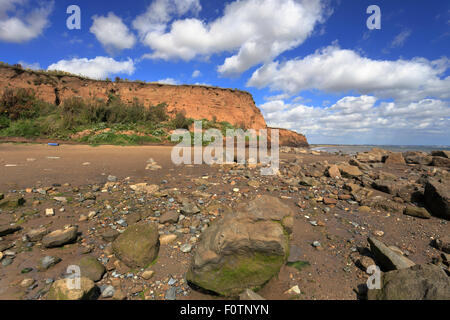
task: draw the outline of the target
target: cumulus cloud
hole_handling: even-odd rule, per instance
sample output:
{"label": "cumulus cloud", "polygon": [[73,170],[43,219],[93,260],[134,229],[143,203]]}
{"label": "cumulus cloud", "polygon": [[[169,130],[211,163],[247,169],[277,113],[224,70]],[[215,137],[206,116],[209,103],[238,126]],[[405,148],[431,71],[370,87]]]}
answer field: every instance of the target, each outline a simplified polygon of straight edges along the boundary
{"label": "cumulus cloud", "polygon": [[165,78],[167,79],[162,79],[155,82],[162,84],[174,85],[178,85],[179,83],[178,81],[172,78]]}
{"label": "cumulus cloud", "polygon": [[410,60],[373,60],[362,56],[357,52],[340,48],[336,45],[332,45],[305,57],[287,61],[283,63],[275,62],[268,63],[254,72],[246,85],[259,88],[269,87],[273,90],[277,90],[293,94],[306,90],[316,89],[328,92],[338,93],[355,91],[363,95],[372,94],[381,98],[392,98],[402,101],[416,101],[430,97],[441,99],[450,99],[450,77],[442,78],[450,64],[450,60],[446,57],[433,61],[422,58],[417,58]]}
{"label": "cumulus cloud", "polygon": [[260,106],[266,115],[267,124],[274,127],[283,127],[305,133],[312,143],[387,143],[399,144],[403,143],[418,144],[424,143],[433,144],[448,142],[448,128],[450,124],[450,110],[448,102],[436,99],[424,99],[417,102],[407,103],[383,102],[377,103],[376,97],[363,95],[364,96],[349,96],[343,98],[330,107],[324,108],[295,104],[286,104],[283,100],[266,103]]}
{"label": "cumulus cloud", "polygon": [[30,10],[26,10],[28,1],[26,0],[0,0],[0,41],[15,43],[23,43],[39,37],[43,31],[49,24],[48,18],[54,7],[54,1],[48,1],[45,3],[38,2],[39,6],[37,8]]}
{"label": "cumulus cloud", "polygon": [[201,72],[199,70],[195,70],[192,74],[192,78],[197,78],[197,77],[201,76]]}
{"label": "cumulus cloud", "polygon": [[[193,18],[175,20],[167,31],[167,22],[171,19],[166,10],[161,10],[163,14],[147,14],[153,6],[161,2],[166,4],[167,0],[158,0],[149,7],[149,11],[135,20],[133,26],[140,31],[142,42],[151,48],[153,52],[144,56],[147,58],[168,60],[173,59],[181,59],[188,61],[198,56],[207,56],[218,53],[233,52],[218,69],[221,74],[229,76],[238,75],[253,66],[271,61],[283,52],[296,47],[305,41],[312,33],[316,24],[323,21],[326,10],[321,0],[246,0],[236,1],[226,5],[223,16],[209,23]],[[185,7],[185,12],[192,11],[193,5],[197,1],[188,1],[191,5]]]}
{"label": "cumulus cloud", "polygon": [[117,16],[113,13],[109,12],[107,16],[93,16],[93,24],[90,29],[90,32],[94,34],[98,40],[104,47],[108,53],[112,54],[119,51],[132,48],[136,42],[136,38],[133,33],[131,33],[127,26],[122,22],[122,19]]}
{"label": "cumulus cloud", "polygon": [[146,12],[143,14],[138,16],[133,22],[133,27],[137,30],[144,41],[154,32],[160,33],[164,32],[167,26],[167,23],[173,19],[173,17],[179,17],[189,13],[196,15],[201,11],[201,7],[200,0],[154,0],[148,7]]}
{"label": "cumulus cloud", "polygon": [[71,60],[61,60],[49,66],[47,70],[57,70],[64,71],[84,76],[95,79],[105,79],[105,78],[115,74],[126,74],[130,75],[134,73],[135,69],[133,60],[129,58],[127,61],[117,61],[109,57],[99,56],[93,59],[81,58],[75,58]]}

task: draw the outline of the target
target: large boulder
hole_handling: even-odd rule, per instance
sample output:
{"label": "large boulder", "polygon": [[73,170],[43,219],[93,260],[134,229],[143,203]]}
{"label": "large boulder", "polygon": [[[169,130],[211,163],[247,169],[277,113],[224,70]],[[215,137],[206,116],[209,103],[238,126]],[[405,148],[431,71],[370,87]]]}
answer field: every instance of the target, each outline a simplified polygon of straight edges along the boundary
{"label": "large boulder", "polygon": [[80,267],[81,275],[95,282],[100,281],[105,273],[106,269],[103,264],[100,263],[95,257],[91,256],[86,256],[82,258],[81,258],[77,265]]}
{"label": "large boulder", "polygon": [[370,245],[371,251],[377,263],[382,269],[386,271],[396,270],[408,268],[415,265],[415,263],[403,256],[397,253],[388,247],[382,242],[374,238],[367,238]]}
{"label": "large boulder", "polygon": [[224,296],[231,296],[236,297],[246,289],[256,289],[262,286],[280,271],[281,266],[285,263],[288,253],[288,235],[293,223],[293,211],[278,199],[270,196],[261,196],[251,202],[239,205],[234,212],[227,212],[223,218],[217,220],[203,233],[187,274],[187,280],[197,286]]}
{"label": "large boulder", "polygon": [[346,164],[341,164],[339,165],[338,166],[339,170],[342,176],[346,178],[353,178],[362,176],[363,174],[357,166],[354,166]]}
{"label": "large boulder", "polygon": [[445,157],[440,157],[434,156],[431,164],[432,166],[441,167],[450,168],[450,159]]}
{"label": "large boulder", "polygon": [[159,252],[160,243],[158,230],[156,224],[150,223],[152,224],[147,224],[133,225],[127,228],[111,245],[116,256],[130,268],[145,268],[156,259]]}
{"label": "large boulder", "polygon": [[442,183],[435,179],[429,178],[426,183],[425,188],[424,196],[426,205],[434,216],[441,217],[450,220],[450,189],[447,181],[446,183]]}
{"label": "large boulder", "polygon": [[77,238],[78,231],[78,227],[77,226],[73,226],[63,230],[57,230],[50,233],[44,236],[42,240],[42,244],[47,248],[59,247],[64,245],[66,244],[73,243]]}
{"label": "large boulder", "polygon": [[385,164],[390,165],[405,165],[406,163],[404,158],[403,157],[402,153],[394,152],[392,152],[387,156],[385,160]]}
{"label": "large boulder", "polygon": [[432,151],[431,155],[434,156],[448,158],[450,158],[450,150],[439,150],[437,151]]}
{"label": "large boulder", "polygon": [[61,279],[53,283],[47,295],[46,300],[88,300],[94,298],[96,295],[96,288],[93,281],[84,277],[79,278],[80,284],[79,289],[75,289],[68,286],[68,282],[72,285],[76,283],[76,279]]}
{"label": "large boulder", "polygon": [[424,152],[416,151],[409,151],[403,153],[403,156],[406,162],[406,163],[411,164],[430,165],[433,159],[430,155]]}
{"label": "large boulder", "polygon": [[372,289],[368,291],[368,300],[450,300],[450,279],[440,267],[426,264],[428,265],[416,265],[409,268],[384,273],[381,277],[381,289]]}

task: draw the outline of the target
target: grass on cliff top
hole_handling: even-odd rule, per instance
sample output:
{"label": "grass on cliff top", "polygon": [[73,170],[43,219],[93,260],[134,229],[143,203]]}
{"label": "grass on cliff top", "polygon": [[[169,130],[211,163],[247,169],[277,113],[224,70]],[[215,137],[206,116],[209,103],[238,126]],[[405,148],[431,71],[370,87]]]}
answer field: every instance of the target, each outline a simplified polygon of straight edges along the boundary
{"label": "grass on cliff top", "polygon": [[[107,101],[100,99],[85,100],[80,97],[70,98],[58,106],[43,101],[37,98],[33,90],[29,89],[6,89],[0,99],[0,137],[46,138],[50,139],[69,140],[96,145],[108,144],[117,145],[139,145],[147,143],[155,143],[170,142],[169,131],[180,128],[189,129],[195,120],[187,118],[183,113],[178,113],[171,119],[167,113],[165,103],[147,108],[136,99],[131,105],[123,103],[119,96],[110,94]],[[227,129],[234,128],[231,124],[224,122],[210,121],[203,119],[203,129],[216,128],[224,133]]]}

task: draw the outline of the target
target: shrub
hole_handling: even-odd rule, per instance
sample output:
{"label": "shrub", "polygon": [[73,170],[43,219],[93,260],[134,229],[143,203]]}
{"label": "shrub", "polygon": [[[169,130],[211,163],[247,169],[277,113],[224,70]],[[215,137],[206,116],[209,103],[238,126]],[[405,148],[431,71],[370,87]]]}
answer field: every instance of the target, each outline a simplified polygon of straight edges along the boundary
{"label": "shrub", "polygon": [[193,122],[193,120],[191,119],[186,118],[185,113],[183,112],[178,112],[175,117],[172,121],[172,126],[176,129],[189,129],[189,127]]}

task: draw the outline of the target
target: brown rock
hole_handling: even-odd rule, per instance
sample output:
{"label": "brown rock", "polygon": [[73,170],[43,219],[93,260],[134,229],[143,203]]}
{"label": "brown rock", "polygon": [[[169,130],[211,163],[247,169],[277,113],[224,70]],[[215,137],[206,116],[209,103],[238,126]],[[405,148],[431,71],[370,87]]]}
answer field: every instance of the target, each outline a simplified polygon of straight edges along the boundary
{"label": "brown rock", "polygon": [[450,189],[447,184],[439,182],[437,179],[429,178],[425,186],[425,190],[424,194],[425,200],[426,205],[430,211],[434,216],[441,217],[446,219],[450,219]]}
{"label": "brown rock", "polygon": [[346,178],[353,178],[362,176],[363,173],[360,171],[358,167],[350,165],[345,164],[342,164],[338,165],[339,170],[342,176]]}
{"label": "brown rock", "polygon": [[74,226],[64,230],[58,230],[54,231],[49,234],[48,234],[42,239],[42,243],[46,248],[50,248],[62,246],[71,243],[75,241],[77,237],[78,227]]}
{"label": "brown rock", "polygon": [[403,157],[402,153],[394,152],[388,155],[385,161],[385,164],[390,165],[405,165],[406,163],[404,158]]}
{"label": "brown rock", "polygon": [[407,206],[404,211],[404,214],[407,215],[419,218],[426,219],[430,219],[431,217],[430,213],[424,208],[422,207],[411,206]]}

